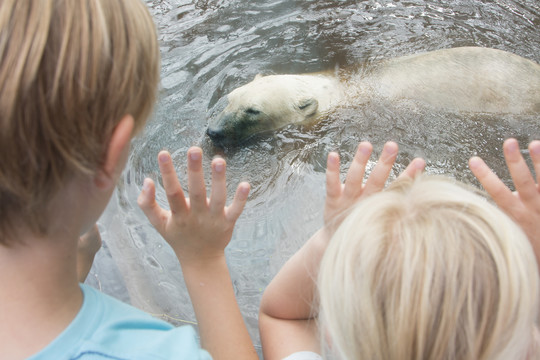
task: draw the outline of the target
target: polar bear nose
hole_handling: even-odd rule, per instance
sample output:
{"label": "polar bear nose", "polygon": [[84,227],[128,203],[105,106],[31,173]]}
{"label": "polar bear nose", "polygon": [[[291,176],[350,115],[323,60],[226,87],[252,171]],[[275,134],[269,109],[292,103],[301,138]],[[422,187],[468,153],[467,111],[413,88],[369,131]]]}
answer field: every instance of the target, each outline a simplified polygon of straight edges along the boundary
{"label": "polar bear nose", "polygon": [[213,130],[209,128],[208,128],[206,132],[213,142],[215,142],[219,143],[223,141],[225,137],[223,131],[217,130]]}

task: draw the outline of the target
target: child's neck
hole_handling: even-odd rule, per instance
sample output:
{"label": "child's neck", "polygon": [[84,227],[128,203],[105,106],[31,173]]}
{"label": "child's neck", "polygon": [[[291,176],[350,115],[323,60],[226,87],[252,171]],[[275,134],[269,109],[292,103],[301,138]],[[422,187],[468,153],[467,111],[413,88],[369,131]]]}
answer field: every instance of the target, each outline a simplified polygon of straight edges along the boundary
{"label": "child's neck", "polygon": [[18,359],[27,357],[41,350],[62,332],[77,314],[82,304],[82,294],[78,284],[76,269],[76,255],[78,235],[66,232],[52,237],[38,238],[31,236],[23,236],[24,243],[7,247],[0,245],[0,323],[0,358]]}

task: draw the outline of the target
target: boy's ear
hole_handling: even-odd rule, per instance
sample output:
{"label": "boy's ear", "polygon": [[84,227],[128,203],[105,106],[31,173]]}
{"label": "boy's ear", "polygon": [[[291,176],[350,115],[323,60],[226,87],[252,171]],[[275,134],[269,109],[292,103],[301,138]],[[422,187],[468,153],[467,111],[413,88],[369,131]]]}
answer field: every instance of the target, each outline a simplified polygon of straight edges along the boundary
{"label": "boy's ear", "polygon": [[134,127],[134,118],[130,115],[125,115],[114,129],[110,140],[106,150],[104,162],[100,169],[99,168],[94,178],[94,182],[97,187],[101,189],[107,189],[115,185],[117,180],[121,173],[125,165],[129,151]]}

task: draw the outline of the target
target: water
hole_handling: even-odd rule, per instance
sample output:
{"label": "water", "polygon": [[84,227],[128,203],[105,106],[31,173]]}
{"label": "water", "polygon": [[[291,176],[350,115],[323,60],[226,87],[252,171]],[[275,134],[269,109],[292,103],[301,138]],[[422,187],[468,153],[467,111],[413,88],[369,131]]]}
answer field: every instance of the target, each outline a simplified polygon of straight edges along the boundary
{"label": "water", "polygon": [[[281,266],[321,224],[324,198],[324,174],[326,154],[332,149],[341,152],[345,171],[359,140],[369,140],[374,144],[376,158],[386,140],[397,141],[401,149],[393,177],[413,158],[420,155],[427,160],[427,172],[447,175],[476,184],[467,167],[467,158],[479,154],[510,184],[501,151],[502,140],[513,135],[524,145],[534,138],[539,138],[538,117],[471,115],[448,112],[436,112],[408,103],[372,101],[353,107],[339,109],[318,124],[311,126],[290,126],[271,134],[259,136],[241,147],[222,149],[214,148],[205,134],[208,119],[225,106],[224,96],[233,89],[251,80],[257,74],[303,73],[330,70],[345,72],[359,71],[390,57],[459,46],[479,46],[503,49],[540,63],[540,5],[537,0],[381,1],[263,1],[217,0],[212,1],[146,0],[158,24],[162,56],[162,79],[159,104],[142,137],[134,140],[128,164],[114,197],[99,223],[105,247],[99,252],[87,282],[114,296],[175,324],[196,323],[179,267],[172,251],[145,219],[135,202],[145,176],[159,180],[156,157],[161,148],[171,151],[182,183],[186,183],[185,155],[191,145],[201,146],[205,153],[204,163],[207,169],[213,155],[226,157],[228,165],[229,191],[232,195],[239,181],[248,180],[253,189],[245,210],[238,222],[227,255],[239,303],[256,346],[260,349],[257,325],[258,304],[265,287]],[[166,207],[164,190],[158,185],[158,202]]]}

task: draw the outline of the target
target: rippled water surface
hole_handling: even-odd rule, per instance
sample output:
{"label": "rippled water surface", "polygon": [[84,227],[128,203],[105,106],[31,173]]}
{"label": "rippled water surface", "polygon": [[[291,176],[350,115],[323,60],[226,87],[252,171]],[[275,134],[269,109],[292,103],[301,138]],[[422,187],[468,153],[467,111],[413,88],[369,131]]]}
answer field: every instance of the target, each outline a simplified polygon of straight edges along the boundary
{"label": "rippled water surface", "polygon": [[[395,168],[397,174],[415,156],[426,158],[428,173],[448,174],[464,181],[474,182],[466,164],[471,155],[480,155],[508,182],[501,151],[503,138],[516,136],[523,145],[539,136],[538,117],[473,115],[434,111],[409,104],[375,101],[337,110],[314,126],[290,126],[271,134],[260,135],[238,148],[216,149],[205,135],[208,119],[224,107],[226,93],[251,80],[257,74],[301,73],[334,70],[346,73],[365,69],[383,59],[420,52],[462,46],[497,47],[540,63],[540,7],[538,0],[366,1],[264,1],[218,0],[212,1],[146,0],[158,24],[162,56],[162,78],[160,99],[155,113],[141,137],[134,140],[132,151],[124,176],[100,224],[105,247],[99,254],[87,282],[108,293],[176,324],[194,323],[195,319],[177,262],[172,251],[149,224],[135,203],[145,176],[158,179],[157,152],[165,148],[172,153],[181,181],[186,182],[185,158],[187,149],[194,144],[205,150],[205,166],[217,154],[227,159],[230,194],[241,180],[250,181],[253,189],[245,210],[238,223],[227,254],[237,296],[252,336],[258,347],[257,316],[259,301],[265,287],[282,264],[322,223],[325,157],[329,150],[338,150],[347,165],[359,140],[369,140],[375,145],[374,160],[386,140],[396,140],[402,149]],[[157,199],[164,207],[167,201],[160,186]]]}

